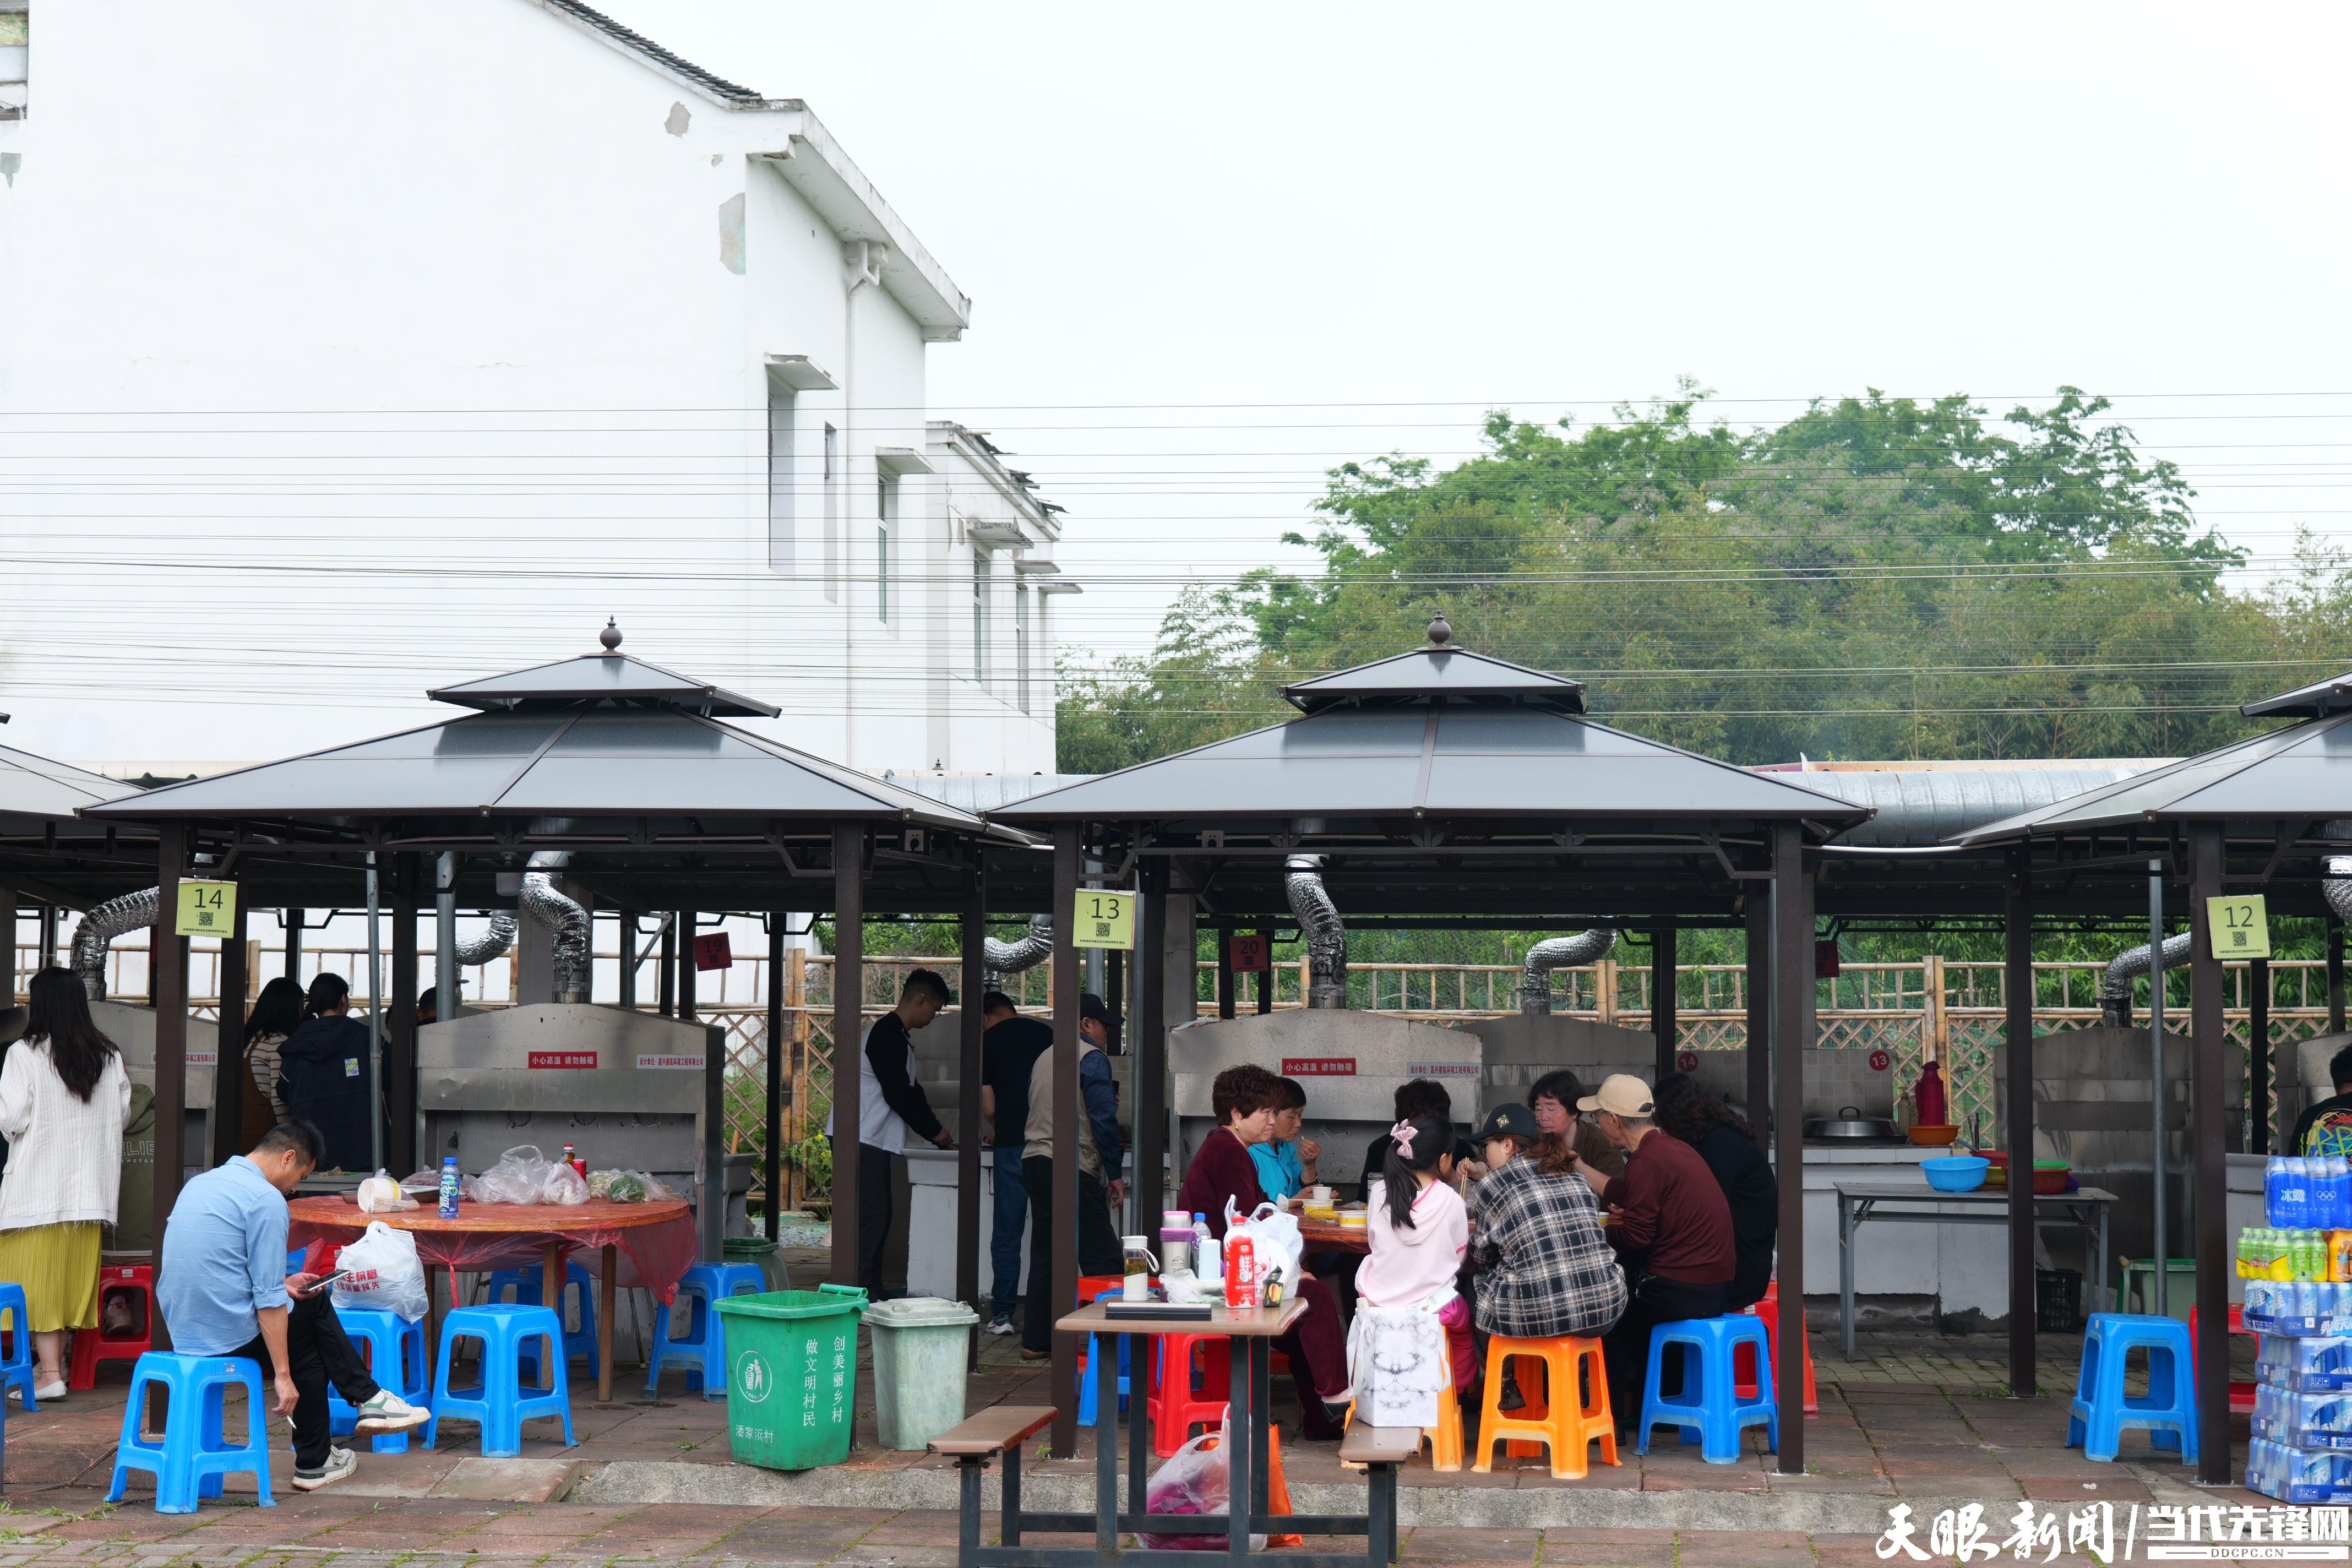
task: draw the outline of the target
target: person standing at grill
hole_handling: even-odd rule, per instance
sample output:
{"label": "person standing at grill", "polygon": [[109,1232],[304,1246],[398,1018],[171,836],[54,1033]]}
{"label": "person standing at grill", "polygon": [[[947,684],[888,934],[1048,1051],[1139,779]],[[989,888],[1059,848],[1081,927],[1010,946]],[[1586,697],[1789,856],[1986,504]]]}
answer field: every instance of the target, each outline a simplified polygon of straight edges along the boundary
{"label": "person standing at grill", "polygon": [[[1120,1245],[1111,1215],[1125,1198],[1123,1135],[1117,1121],[1117,1094],[1105,1048],[1118,1020],[1099,996],[1087,992],[1080,998],[1078,1081],[1082,1109],[1077,1131],[1078,1213],[1071,1222],[1076,1229],[1078,1272],[1082,1275],[1118,1274],[1123,1263]],[[1030,1279],[1023,1327],[1023,1359],[1032,1361],[1050,1359],[1053,1320],[1076,1304],[1062,1304],[1058,1311],[1053,1300],[1054,1172],[1055,1118],[1052,1088],[1064,1046],[1057,1040],[1035,1060],[1031,1080],[1024,1152],[1024,1178],[1032,1215]]]}
{"label": "person standing at grill", "polygon": [[350,1016],[350,985],[341,975],[323,972],[312,980],[306,997],[303,1022],[279,1045],[278,1094],[290,1118],[303,1120],[318,1129],[325,1143],[320,1169],[367,1173],[374,1169],[376,1144],[370,1127],[373,1040],[370,1026]]}
{"label": "person standing at grill", "polygon": [[1024,1167],[1034,1063],[1053,1044],[1053,1030],[1044,1021],[1021,1016],[1011,998],[1001,991],[990,991],[983,999],[982,1110],[992,1125],[994,1174],[992,1241],[991,1335],[1006,1336],[1016,1331],[1012,1316],[1022,1289],[1022,1242],[1029,1211]]}
{"label": "person standing at grill", "polygon": [[9,1141],[5,1179],[0,1181],[0,1277],[23,1287],[30,1321],[14,1323],[16,1335],[31,1334],[37,1364],[35,1396],[40,1400],[62,1399],[67,1392],[62,1358],[67,1331],[96,1329],[101,1227],[116,1220],[122,1134],[131,1110],[131,1086],[120,1050],[92,1022],[82,982],[72,972],[53,966],[36,975],[30,987],[26,1033],[0,1067],[0,1134]]}
{"label": "person standing at grill", "polygon": [[[857,1279],[871,1300],[880,1300],[886,1245],[893,1215],[893,1160],[903,1152],[909,1131],[942,1149],[952,1147],[952,1136],[939,1120],[915,1077],[916,1058],[910,1034],[929,1025],[950,999],[945,980],[934,971],[919,967],[906,976],[898,1005],[869,1026],[858,1060],[860,1093],[857,1163]],[[826,1130],[837,1152],[840,1141],[829,1110]]]}
{"label": "person standing at grill", "polygon": [[247,1084],[250,1087],[245,1125],[256,1129],[272,1126],[286,1118],[287,1110],[278,1085],[282,1071],[281,1051],[285,1042],[304,1021],[305,994],[296,980],[283,975],[272,978],[259,992],[246,1027]]}

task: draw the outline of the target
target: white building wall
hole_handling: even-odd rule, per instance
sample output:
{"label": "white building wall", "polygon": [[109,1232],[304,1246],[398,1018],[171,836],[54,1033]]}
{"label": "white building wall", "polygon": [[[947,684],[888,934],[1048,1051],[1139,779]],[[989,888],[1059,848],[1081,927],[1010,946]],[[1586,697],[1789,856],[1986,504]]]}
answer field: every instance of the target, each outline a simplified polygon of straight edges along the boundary
{"label": "white building wall", "polygon": [[[631,652],[782,704],[778,737],[864,768],[980,767],[1034,743],[1034,724],[950,723],[943,758],[924,689],[927,573],[894,570],[892,616],[878,616],[875,448],[924,449],[926,330],[893,288],[855,285],[838,231],[770,155],[824,160],[830,138],[797,104],[746,111],[716,102],[530,0],[413,0],[401,6],[320,7],[295,0],[197,8],[163,0],[42,6],[27,118],[1,123],[0,279],[8,325],[0,345],[0,550],[8,599],[40,610],[0,626],[0,692],[44,752],[105,762],[253,760],[412,721],[426,686],[589,649],[606,616],[618,616]],[[767,401],[771,356],[803,355],[836,384],[794,398],[794,563],[771,567]],[[839,430],[835,583],[825,582],[822,428]],[[906,481],[905,563],[920,562],[914,479]]]}

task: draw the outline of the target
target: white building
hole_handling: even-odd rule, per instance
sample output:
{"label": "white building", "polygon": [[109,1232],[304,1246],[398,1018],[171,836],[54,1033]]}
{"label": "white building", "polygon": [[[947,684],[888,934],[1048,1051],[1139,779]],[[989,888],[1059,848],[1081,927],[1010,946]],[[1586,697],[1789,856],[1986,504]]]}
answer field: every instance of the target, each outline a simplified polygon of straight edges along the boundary
{"label": "white building", "polygon": [[781,737],[865,769],[1052,770],[1055,510],[977,433],[929,417],[925,356],[970,323],[971,304],[803,101],[764,97],[678,58],[573,0],[408,0],[401,5],[49,0],[0,34],[0,682],[21,734],[43,752],[110,766],[248,761],[408,723],[426,686],[585,649],[613,615],[635,654],[782,703]]}

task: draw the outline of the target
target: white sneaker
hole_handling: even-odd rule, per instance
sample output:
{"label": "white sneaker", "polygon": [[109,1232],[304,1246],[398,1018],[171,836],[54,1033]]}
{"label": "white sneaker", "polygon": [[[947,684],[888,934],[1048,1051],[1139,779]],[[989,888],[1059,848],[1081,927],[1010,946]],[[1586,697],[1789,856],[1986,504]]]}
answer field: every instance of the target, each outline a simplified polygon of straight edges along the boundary
{"label": "white sneaker", "polygon": [[296,1489],[305,1491],[315,1490],[347,1478],[355,1473],[357,1466],[356,1456],[352,1450],[334,1446],[324,1467],[315,1469],[296,1468],[291,1483]]}
{"label": "white sneaker", "polygon": [[65,1380],[60,1379],[35,1388],[35,1399],[43,1403],[64,1400],[68,1393],[68,1384]]}
{"label": "white sneaker", "polygon": [[410,1405],[387,1390],[380,1390],[378,1394],[355,1409],[355,1431],[362,1436],[404,1432],[425,1425],[430,1418],[429,1411]]}
{"label": "white sneaker", "polygon": [[989,1325],[988,1331],[991,1335],[999,1337],[1011,1336],[1018,1331],[1010,1316],[1003,1316],[992,1319]]}

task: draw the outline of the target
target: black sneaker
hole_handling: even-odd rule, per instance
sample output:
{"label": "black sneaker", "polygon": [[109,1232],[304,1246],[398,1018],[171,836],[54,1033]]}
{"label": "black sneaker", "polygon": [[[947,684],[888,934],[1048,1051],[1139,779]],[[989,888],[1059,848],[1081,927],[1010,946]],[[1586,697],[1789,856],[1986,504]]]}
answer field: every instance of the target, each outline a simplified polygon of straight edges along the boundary
{"label": "black sneaker", "polygon": [[352,1450],[334,1446],[324,1466],[315,1468],[296,1468],[291,1483],[296,1489],[303,1491],[315,1490],[352,1476],[356,1470],[356,1455]]}
{"label": "black sneaker", "polygon": [[1527,1403],[1512,1375],[1506,1373],[1497,1401],[1497,1407],[1499,1412],[1510,1412],[1524,1408]]}

